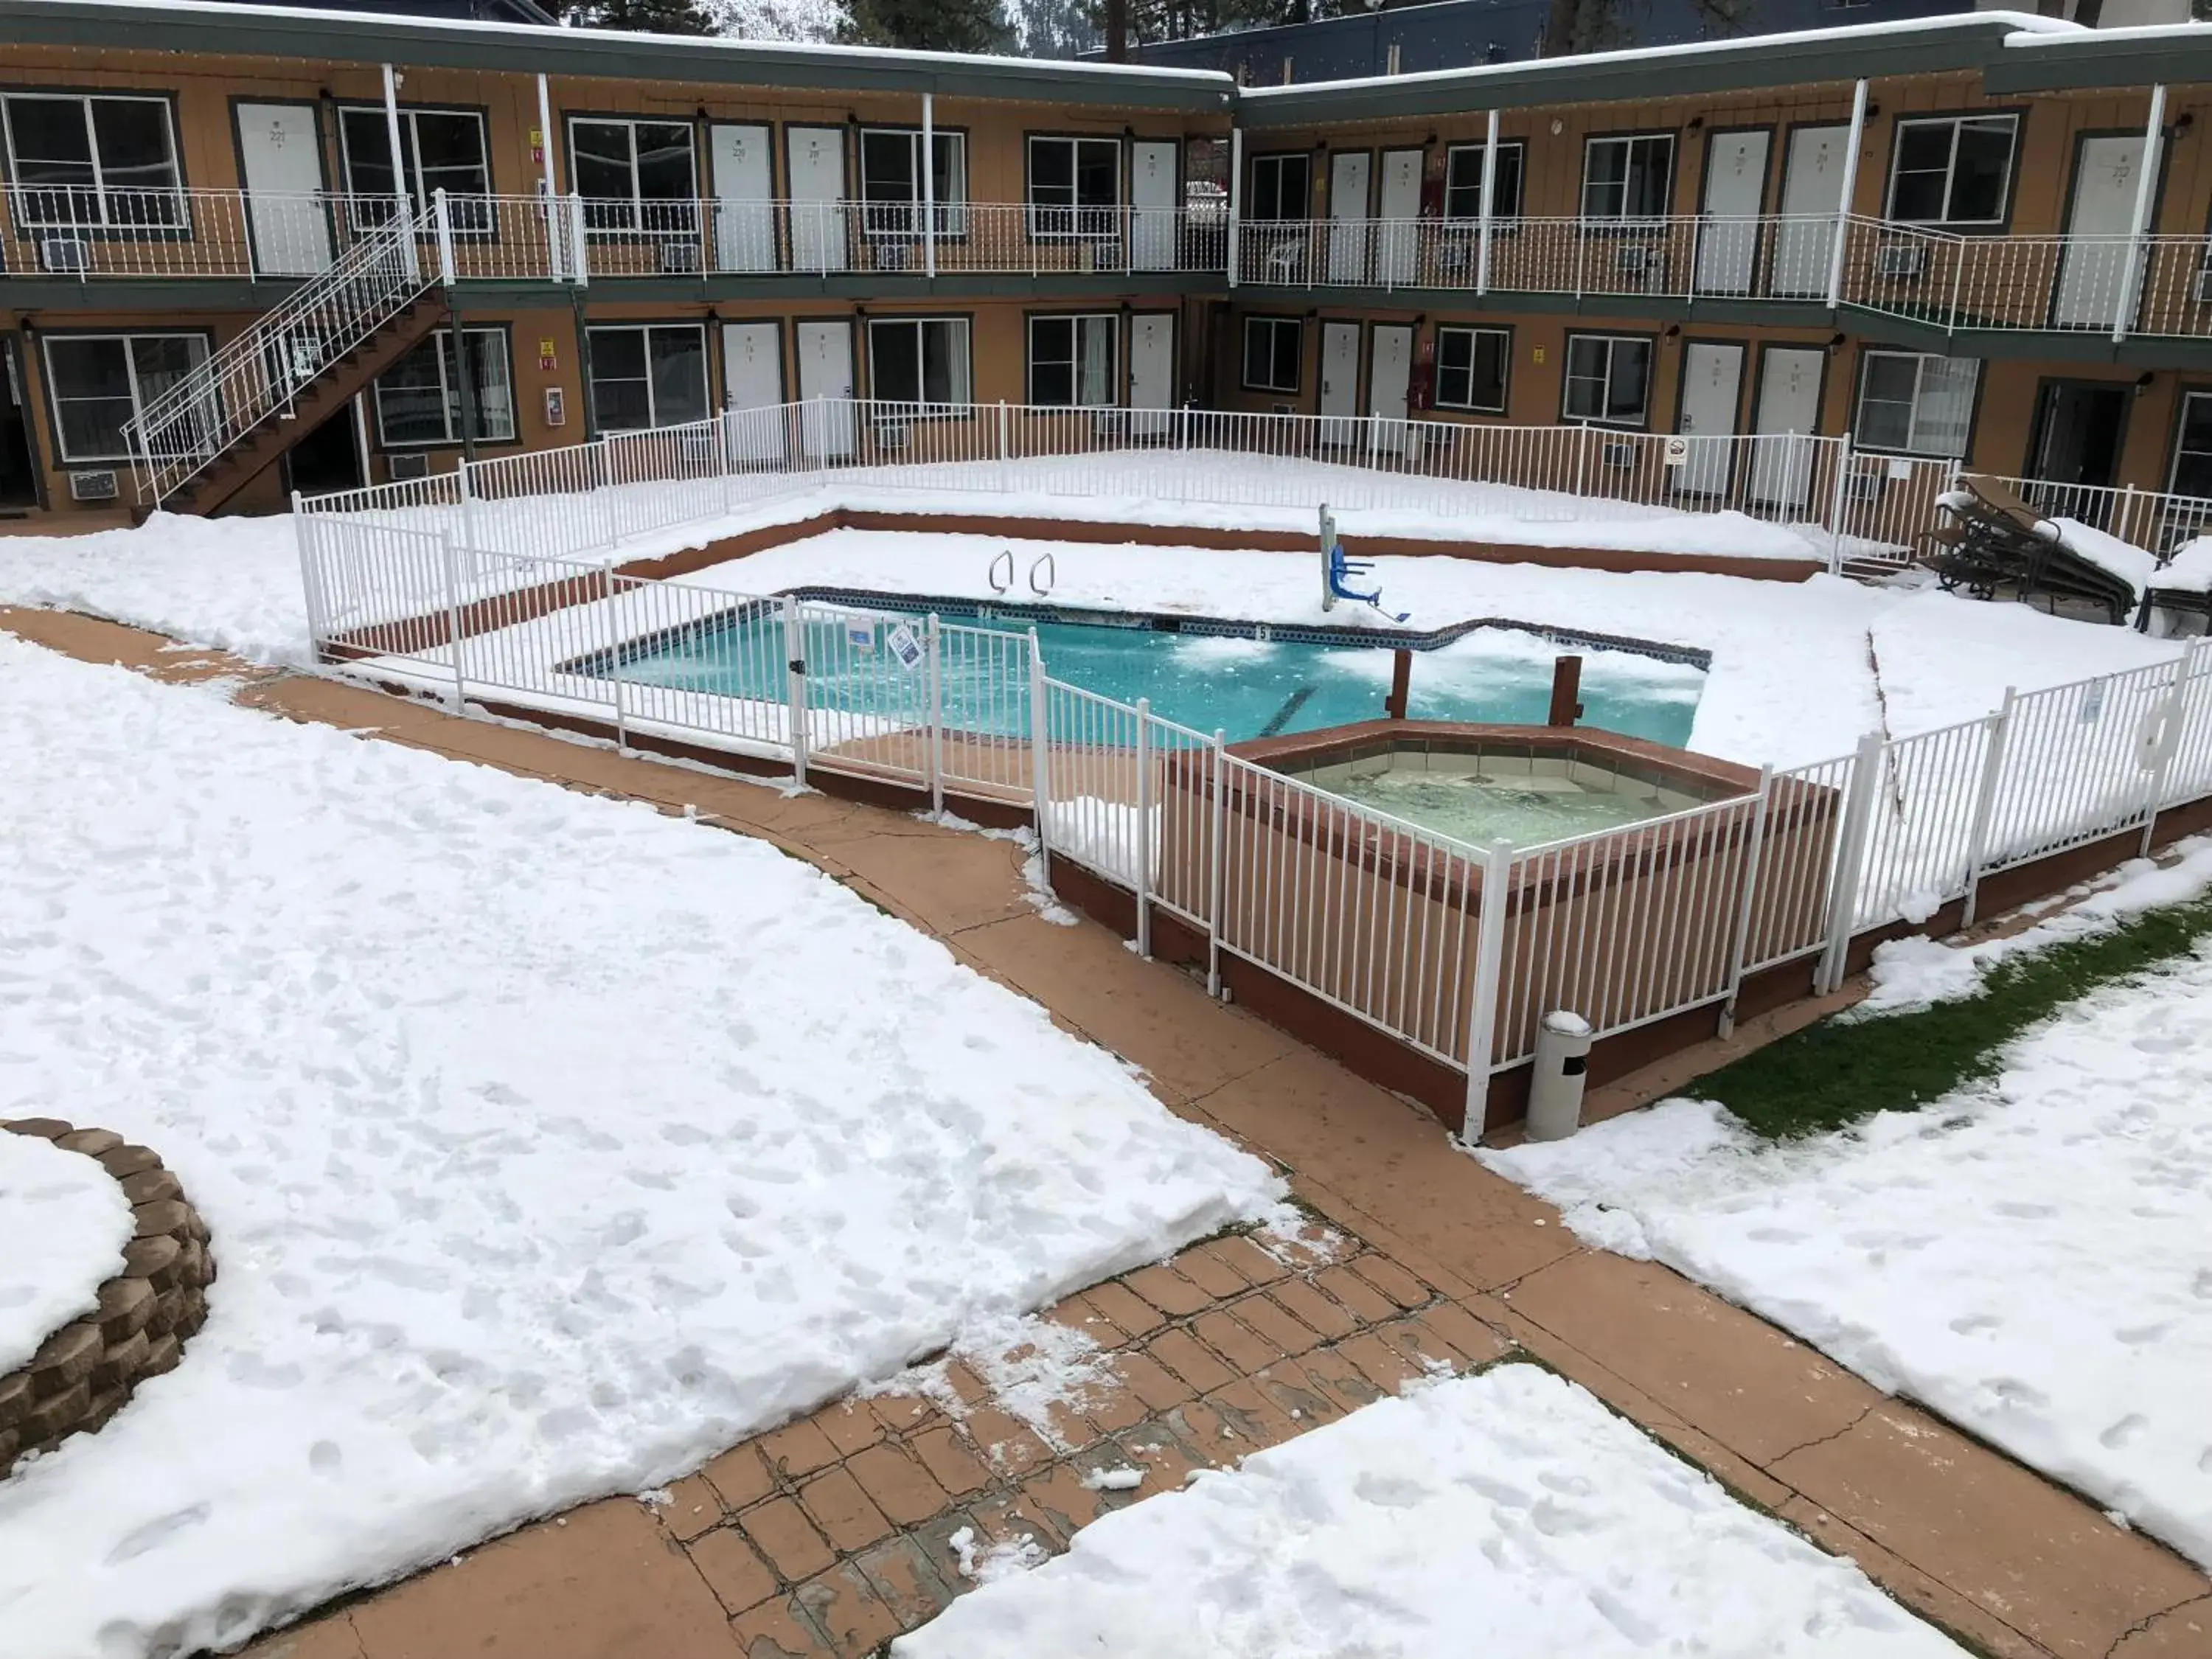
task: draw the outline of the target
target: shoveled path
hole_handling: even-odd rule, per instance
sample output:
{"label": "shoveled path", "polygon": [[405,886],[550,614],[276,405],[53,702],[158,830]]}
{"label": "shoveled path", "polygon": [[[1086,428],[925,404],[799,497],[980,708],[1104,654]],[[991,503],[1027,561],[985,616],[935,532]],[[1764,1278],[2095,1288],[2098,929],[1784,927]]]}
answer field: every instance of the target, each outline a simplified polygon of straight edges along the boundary
{"label": "shoveled path", "polygon": [[1089,924],[1060,925],[1038,914],[1012,846],[888,811],[638,759],[307,676],[273,674],[81,616],[0,609],[0,627],[85,659],[122,662],[165,678],[238,678],[237,702],[584,789],[649,800],[803,857],[1140,1068],[1163,1102],[1284,1165],[1297,1195],[1341,1237],[1301,1251],[1224,1240],[1086,1293],[1054,1312],[1113,1354],[1095,1391],[1043,1435],[1008,1422],[972,1376],[955,1369],[956,1399],[844,1402],[729,1451],[655,1507],[617,1498],[533,1528],[264,1643],[267,1659],[402,1659],[484,1652],[556,1659],[866,1654],[963,1585],[952,1534],[968,1527],[971,1547],[1026,1530],[1045,1548],[1123,1495],[1085,1488],[1081,1474],[1103,1460],[1152,1469],[1137,1496],[1166,1487],[1185,1466],[1225,1459],[1328,1420],[1431,1361],[1462,1369],[1522,1352],[1569,1375],[1741,1493],[1858,1563],[1904,1601],[1990,1655],[2212,1659],[2212,1583],[2188,1563],[2106,1520],[2094,1507],[1666,1269],[1582,1249],[1551,1210],[1455,1151],[1437,1122]]}

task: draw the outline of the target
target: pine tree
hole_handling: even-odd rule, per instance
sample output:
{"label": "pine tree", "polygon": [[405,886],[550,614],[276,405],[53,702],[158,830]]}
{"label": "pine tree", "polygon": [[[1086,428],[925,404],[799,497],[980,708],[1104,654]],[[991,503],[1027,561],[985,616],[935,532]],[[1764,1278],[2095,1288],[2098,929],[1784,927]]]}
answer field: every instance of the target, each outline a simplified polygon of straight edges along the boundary
{"label": "pine tree", "polygon": [[860,42],[900,48],[974,53],[1007,52],[1015,49],[1015,36],[998,0],[854,0],[852,9],[854,37]]}
{"label": "pine tree", "polygon": [[708,35],[717,32],[714,21],[694,0],[581,0],[562,8],[563,20],[575,25],[598,28],[683,35]]}

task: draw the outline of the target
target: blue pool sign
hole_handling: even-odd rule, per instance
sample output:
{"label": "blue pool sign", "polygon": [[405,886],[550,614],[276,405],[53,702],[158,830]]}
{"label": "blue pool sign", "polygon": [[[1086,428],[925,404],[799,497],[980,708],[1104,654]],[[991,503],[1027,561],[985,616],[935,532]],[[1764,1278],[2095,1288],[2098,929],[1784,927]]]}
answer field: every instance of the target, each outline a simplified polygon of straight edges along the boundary
{"label": "blue pool sign", "polygon": [[910,670],[917,666],[923,655],[922,648],[910,628],[902,623],[895,628],[888,636],[887,645],[903,666]]}
{"label": "blue pool sign", "polygon": [[875,647],[875,630],[872,623],[852,623],[848,625],[848,638],[849,646],[858,652],[867,653],[872,652]]}

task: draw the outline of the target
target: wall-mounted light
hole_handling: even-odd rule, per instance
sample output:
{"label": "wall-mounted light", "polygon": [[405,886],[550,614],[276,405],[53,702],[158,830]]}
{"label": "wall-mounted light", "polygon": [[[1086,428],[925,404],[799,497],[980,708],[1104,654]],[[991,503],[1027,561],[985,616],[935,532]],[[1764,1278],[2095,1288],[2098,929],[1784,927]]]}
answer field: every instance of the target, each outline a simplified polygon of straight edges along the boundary
{"label": "wall-mounted light", "polygon": [[1663,331],[1662,338],[1672,339],[1677,337],[1681,333],[1680,324],[1668,324]]}
{"label": "wall-mounted light", "polygon": [[1687,130],[1692,131],[1700,131],[1704,126],[1704,117],[1700,114],[1692,118],[1687,124]]}
{"label": "wall-mounted light", "polygon": [[1554,117],[1550,123],[1550,131],[1552,135],[1555,137],[1559,136],[1564,131],[1564,121],[1559,118]]}
{"label": "wall-mounted light", "polygon": [[2134,385],[2134,395],[2138,398],[2142,397],[2152,386],[2155,379],[2154,372],[2147,370],[2139,376]]}
{"label": "wall-mounted light", "polygon": [[1881,114],[1881,106],[1877,101],[1869,100],[1866,109],[1866,118],[1870,120]]}
{"label": "wall-mounted light", "polygon": [[1833,350],[1840,349],[1847,343],[1848,337],[1844,333],[1838,332],[1832,336],[1827,345],[1827,349]]}
{"label": "wall-mounted light", "polygon": [[2172,123],[2170,131],[2173,136],[2178,137],[2193,125],[2194,118],[2193,112],[2185,112]]}

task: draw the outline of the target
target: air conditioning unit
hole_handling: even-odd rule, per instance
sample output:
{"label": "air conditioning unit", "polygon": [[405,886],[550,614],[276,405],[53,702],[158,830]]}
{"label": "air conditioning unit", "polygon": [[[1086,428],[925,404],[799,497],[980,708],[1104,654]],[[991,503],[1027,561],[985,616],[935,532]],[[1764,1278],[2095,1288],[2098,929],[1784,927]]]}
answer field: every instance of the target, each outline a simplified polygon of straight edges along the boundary
{"label": "air conditioning unit", "polygon": [[1658,250],[1650,245],[1630,243],[1617,246],[1615,256],[1616,270],[1623,275],[1643,275],[1653,270],[1658,261]]}
{"label": "air conditioning unit", "polygon": [[1885,243],[1875,249],[1874,270],[1878,276],[1894,279],[1919,277],[1926,268],[1928,250],[1925,244],[1908,241]]}
{"label": "air conditioning unit", "polygon": [[428,458],[425,453],[392,454],[387,460],[388,474],[392,482],[421,479],[428,477]]}
{"label": "air conditioning unit", "polygon": [[2212,265],[2209,265],[2197,273],[2196,296],[2198,303],[2212,303]]}
{"label": "air conditioning unit", "polygon": [[1846,475],[1845,484],[1847,498],[1855,504],[1871,504],[1880,501],[1885,480],[1881,473],[1874,471],[1855,471]]}
{"label": "air conditioning unit", "polygon": [[909,441],[911,428],[909,423],[903,422],[878,422],[876,428],[876,443],[879,451],[902,451],[907,448]]}
{"label": "air conditioning unit", "polygon": [[71,471],[68,477],[71,500],[78,501],[98,501],[116,500],[118,494],[118,473],[112,469],[95,471]]}
{"label": "air conditioning unit", "polygon": [[88,270],[91,264],[89,239],[79,236],[49,236],[40,239],[40,253],[42,267],[46,272],[60,274],[82,274]]}
{"label": "air conditioning unit", "polygon": [[1637,447],[1632,443],[1626,441],[1607,441],[1602,447],[1602,464],[1608,468],[1626,469],[1634,466],[1637,457]]}
{"label": "air conditioning unit", "polygon": [[1278,403],[1273,405],[1273,414],[1279,416],[1294,416],[1299,412],[1295,404],[1285,403]]}
{"label": "air conditioning unit", "polygon": [[697,242],[687,241],[665,241],[659,245],[659,270],[663,275],[688,275],[699,273],[702,268],[701,249]]}
{"label": "air conditioning unit", "polygon": [[1122,263],[1118,238],[1109,240],[1086,241],[1081,246],[1081,269],[1085,271],[1109,271],[1118,270]]}
{"label": "air conditioning unit", "polygon": [[1440,269],[1449,270],[1462,270],[1468,267],[1470,258],[1470,250],[1465,242],[1458,240],[1447,240],[1439,245],[1437,250],[1437,262]]}
{"label": "air conditioning unit", "polygon": [[913,249],[908,243],[898,240],[878,242],[875,246],[875,262],[877,269],[885,270],[906,270],[911,267]]}

